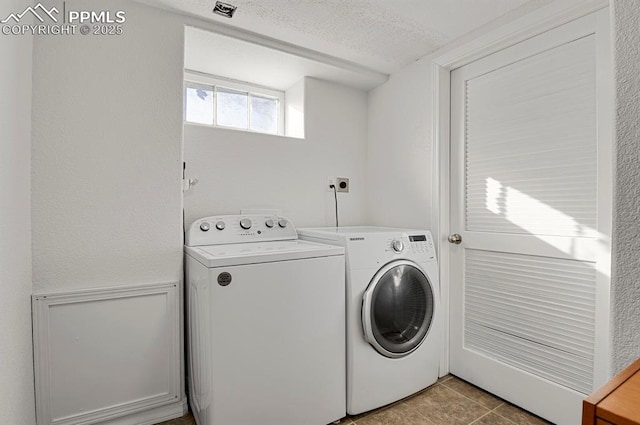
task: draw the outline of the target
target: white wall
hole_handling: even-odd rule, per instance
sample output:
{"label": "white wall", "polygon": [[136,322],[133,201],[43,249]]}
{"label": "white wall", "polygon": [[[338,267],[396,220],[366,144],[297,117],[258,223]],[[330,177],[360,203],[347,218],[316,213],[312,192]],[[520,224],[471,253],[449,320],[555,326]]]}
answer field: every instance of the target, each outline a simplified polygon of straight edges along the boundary
{"label": "white wall", "polygon": [[184,151],[187,168],[186,177],[198,177],[199,183],[184,196],[186,225],[199,217],[217,214],[234,214],[245,208],[278,208],[298,226],[334,226],[334,196],[327,189],[327,177],[350,177],[350,194],[338,193],[340,225],[363,224],[366,220],[365,200],[367,184],[365,174],[367,123],[367,94],[362,91],[315,79],[306,79],[304,108],[306,127],[304,140],[186,124],[185,128]]}
{"label": "white wall", "polygon": [[616,113],[615,117],[616,147],[616,170],[614,196],[614,215],[612,249],[613,253],[612,305],[613,317],[613,369],[617,372],[640,356],[640,318],[639,314],[640,294],[640,119],[640,101],[638,95],[640,91],[640,3],[636,0],[612,0],[615,35],[614,48],[614,56],[616,77]]}
{"label": "white wall", "polygon": [[369,92],[369,99],[367,176],[368,184],[368,209],[371,224],[402,227],[431,228],[431,187],[433,168],[431,134],[431,111],[432,107],[430,61],[423,58],[391,76],[388,82]]}
{"label": "white wall", "polygon": [[[0,233],[0,358],[0,422],[21,425],[35,424],[30,302],[31,288],[31,214],[30,209],[31,179],[30,170],[32,40],[31,36],[9,36],[3,35],[0,39],[0,116]],[[25,3],[18,0],[3,1],[3,13],[22,12]]]}
{"label": "white wall", "polygon": [[304,122],[304,96],[305,80],[304,78],[285,90],[285,134],[289,137],[304,138],[305,123]]}
{"label": "white wall", "polygon": [[[181,176],[183,22],[177,15],[129,1],[109,1],[109,10],[125,10],[124,36],[38,36],[34,41],[33,163],[33,278],[35,291],[174,281],[181,279],[182,246]],[[67,0],[67,10],[95,10],[95,2],[87,0]]]}
{"label": "white wall", "polygon": [[433,97],[431,75],[431,58],[455,48],[552,2],[552,0],[538,0],[529,2],[455,40],[436,52],[420,59],[390,76],[388,81],[369,92],[367,179],[368,183],[367,210],[372,224],[387,226],[426,228],[432,228],[432,180],[433,172],[432,117]]}

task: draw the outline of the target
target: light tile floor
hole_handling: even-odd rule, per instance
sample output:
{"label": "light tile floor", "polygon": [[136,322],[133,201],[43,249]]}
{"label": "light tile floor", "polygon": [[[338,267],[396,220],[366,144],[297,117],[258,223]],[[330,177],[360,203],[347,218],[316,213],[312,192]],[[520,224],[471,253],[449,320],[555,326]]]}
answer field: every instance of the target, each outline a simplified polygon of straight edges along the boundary
{"label": "light tile floor", "polygon": [[[434,385],[412,396],[376,410],[355,416],[348,416],[341,421],[339,425],[478,425],[549,425],[550,423],[480,389],[456,377],[450,375],[440,379]],[[196,425],[192,414],[166,422],[159,425]]]}

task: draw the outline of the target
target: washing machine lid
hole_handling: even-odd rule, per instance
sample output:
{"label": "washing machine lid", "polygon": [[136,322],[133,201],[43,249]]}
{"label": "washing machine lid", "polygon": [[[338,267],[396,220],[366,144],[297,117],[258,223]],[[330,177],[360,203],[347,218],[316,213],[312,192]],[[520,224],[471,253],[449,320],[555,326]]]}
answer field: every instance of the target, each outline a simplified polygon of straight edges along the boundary
{"label": "washing machine lid", "polygon": [[192,247],[185,246],[186,253],[207,267],[217,267],[263,263],[292,260],[344,255],[344,247],[329,245],[294,239],[294,240],[262,242],[201,246]]}

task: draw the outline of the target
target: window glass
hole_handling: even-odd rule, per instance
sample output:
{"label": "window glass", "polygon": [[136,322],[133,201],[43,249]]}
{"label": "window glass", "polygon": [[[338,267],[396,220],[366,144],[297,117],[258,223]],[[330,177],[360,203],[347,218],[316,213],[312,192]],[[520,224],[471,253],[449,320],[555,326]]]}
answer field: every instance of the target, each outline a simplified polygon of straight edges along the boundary
{"label": "window glass", "polygon": [[217,87],[217,101],[216,105],[217,113],[216,119],[217,125],[243,129],[248,129],[248,93],[220,87]]}
{"label": "window glass", "polygon": [[279,134],[284,135],[284,113],[285,95],[282,91],[254,85],[250,83],[225,79],[218,77],[185,71],[184,108],[184,118],[185,122],[270,134]]}
{"label": "window glass", "polygon": [[251,129],[260,132],[276,134],[278,130],[278,99],[276,98],[265,97],[252,95],[251,98]]}
{"label": "window glass", "polygon": [[185,120],[189,122],[202,124],[213,125],[213,97],[213,87],[193,85],[189,84],[185,89]]}

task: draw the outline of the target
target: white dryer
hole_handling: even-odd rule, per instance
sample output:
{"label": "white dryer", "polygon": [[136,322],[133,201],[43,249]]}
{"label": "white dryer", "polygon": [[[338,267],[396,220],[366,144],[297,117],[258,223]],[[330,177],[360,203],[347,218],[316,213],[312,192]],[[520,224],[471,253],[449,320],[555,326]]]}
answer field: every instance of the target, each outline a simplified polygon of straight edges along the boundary
{"label": "white dryer", "polygon": [[441,348],[441,319],[439,315],[439,282],[437,260],[430,231],[374,227],[299,228],[300,239],[335,244],[346,248],[347,346],[347,413],[358,414],[391,403],[421,390],[436,382],[438,378]]}
{"label": "white dryer", "polygon": [[207,217],[194,221],[185,236],[189,377],[189,401],[198,425],[271,425],[294,424],[325,425],[345,416],[345,307],[344,248],[298,240],[294,225],[284,217],[244,215]]}

